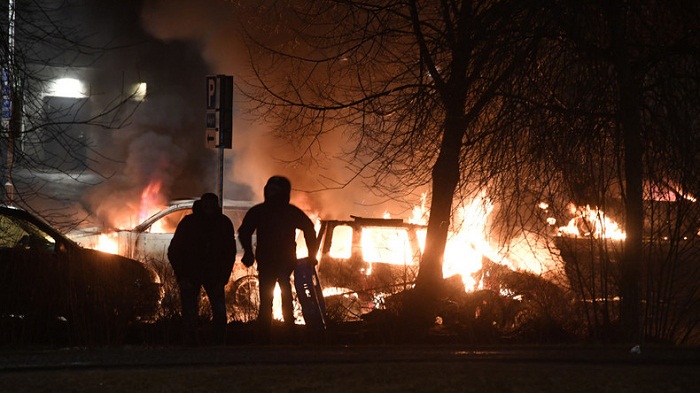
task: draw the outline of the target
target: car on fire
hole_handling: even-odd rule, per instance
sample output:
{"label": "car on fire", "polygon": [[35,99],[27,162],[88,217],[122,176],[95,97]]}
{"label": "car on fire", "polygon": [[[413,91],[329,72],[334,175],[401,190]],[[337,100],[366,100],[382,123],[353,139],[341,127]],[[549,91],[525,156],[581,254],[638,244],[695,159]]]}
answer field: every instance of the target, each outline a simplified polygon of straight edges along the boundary
{"label": "car on fire", "polygon": [[417,224],[407,223],[401,219],[381,218],[370,218],[351,216],[352,220],[322,220],[319,232],[319,254],[318,275],[324,290],[329,317],[335,320],[350,321],[359,319],[374,309],[383,307],[383,298],[413,287],[418,272],[426,226]]}
{"label": "car on fire", "polygon": [[[166,291],[163,314],[171,314],[178,306],[177,291],[174,274],[168,260],[167,251],[178,224],[186,215],[191,214],[195,198],[172,200],[169,205],[152,215],[131,229],[118,229],[107,234],[102,231],[93,229],[71,231],[68,236],[85,247],[98,248],[102,236],[109,236],[116,245],[113,252],[142,262],[156,270],[163,280]],[[255,266],[248,268],[236,262],[226,289],[229,314],[233,319],[247,321],[257,313],[258,297],[258,284]],[[239,227],[245,214],[255,203],[250,201],[224,199],[223,213],[230,218],[235,228]],[[236,259],[240,260],[242,249],[236,238],[238,254]]]}
{"label": "car on fire", "polygon": [[[416,276],[421,255],[421,240],[425,232],[425,226],[407,223],[400,219],[366,218],[351,216],[351,220],[320,220],[318,264],[318,274],[331,318],[335,320],[346,321],[356,320],[373,309],[382,307],[382,298],[412,286]],[[177,299],[169,300],[168,293],[177,295],[173,273],[167,258],[167,250],[177,225],[185,215],[190,214],[195,199],[173,200],[170,205],[148,218],[132,229],[115,231],[112,235],[118,244],[117,250],[119,254],[133,258],[152,266],[162,277],[166,287],[165,305],[177,310]],[[230,319],[244,322],[255,318],[259,304],[257,271],[255,265],[247,269],[242,263],[235,263],[231,278],[226,288],[227,304]],[[232,220],[235,228],[239,227],[245,214],[255,203],[250,201],[224,200],[223,212]],[[69,234],[71,238],[88,247],[97,247],[100,232],[80,231]],[[241,257],[242,249],[237,239],[238,261]],[[301,320],[300,310],[297,306],[297,319]]]}
{"label": "car on fire", "polygon": [[[160,261],[167,261],[167,250],[178,223],[187,215],[192,213],[192,207],[196,199],[180,199],[171,201],[169,205],[149,217],[131,229],[118,229],[110,233],[117,245],[116,253],[127,257],[145,262]],[[255,203],[248,201],[225,200],[223,211],[231,220],[235,228],[239,226],[245,213]],[[97,248],[104,231],[95,229],[73,231],[67,235],[84,246],[90,248]],[[240,244],[237,243],[237,250],[241,249]]]}
{"label": "car on fire", "polygon": [[15,207],[0,205],[0,330],[4,335],[15,334],[17,328],[22,328],[21,334],[49,335],[52,328],[60,327],[61,331],[82,335],[111,334],[115,329],[135,322],[151,320],[157,313],[162,294],[160,279],[154,270],[135,260],[82,247],[43,220],[25,210]]}

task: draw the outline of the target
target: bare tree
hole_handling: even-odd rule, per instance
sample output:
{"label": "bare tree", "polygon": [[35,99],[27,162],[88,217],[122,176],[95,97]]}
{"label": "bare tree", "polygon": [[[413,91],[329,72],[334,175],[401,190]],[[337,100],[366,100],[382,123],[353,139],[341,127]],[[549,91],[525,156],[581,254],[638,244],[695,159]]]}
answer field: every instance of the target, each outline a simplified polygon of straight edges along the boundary
{"label": "bare tree", "polygon": [[[249,36],[264,52],[254,54],[258,85],[246,87],[250,97],[261,100],[262,108],[272,109],[267,118],[287,125],[282,133],[305,145],[308,154],[319,153],[325,137],[334,132],[346,132],[353,144],[349,151],[356,178],[364,180],[370,188],[396,197],[423,187],[431,189],[430,212],[425,250],[422,258],[416,288],[429,304],[442,280],[442,265],[455,195],[472,195],[488,184],[492,173],[477,165],[479,155],[470,153],[500,127],[498,108],[499,90],[531,56],[539,41],[537,9],[528,2],[514,1],[471,2],[461,1],[424,2],[408,0],[377,2],[317,1],[294,5],[272,2],[258,9],[266,19],[280,17],[265,25],[279,29],[264,32],[249,30]],[[247,25],[263,26],[257,18]],[[282,14],[292,22],[282,25]],[[261,41],[264,36],[278,41]]]}
{"label": "bare tree", "polygon": [[[682,187],[679,197],[695,195],[697,187],[697,92],[697,7],[689,2],[563,2],[462,1],[454,2],[389,1],[380,3],[319,1],[293,5],[272,1],[257,9],[268,23],[252,17],[247,20],[255,77],[246,90],[271,120],[282,124],[280,135],[299,145],[307,155],[323,154],[323,144],[333,132],[345,133],[353,143],[348,153],[356,175],[374,189],[389,193],[429,186],[432,193],[427,240],[416,288],[434,288],[442,277],[442,263],[453,200],[485,187],[499,205],[497,220],[504,238],[524,229],[541,231],[545,236],[553,235],[551,226],[543,225],[538,202],[544,202],[561,217],[568,202],[622,215],[627,238],[621,247],[589,237],[596,262],[582,274],[594,280],[570,283],[583,297],[584,316],[592,326],[611,327],[619,313],[627,340],[640,340],[642,290],[651,293],[641,276],[654,264],[644,247],[645,181],[656,184],[669,178]],[[691,289],[682,300],[688,304],[697,300],[697,290]],[[623,300],[619,310],[613,300],[619,293]],[[673,163],[659,164],[659,157],[673,159]]]}
{"label": "bare tree", "polygon": [[[554,204],[551,191],[557,184],[567,188],[554,190],[579,205],[590,204],[623,217],[626,240],[611,249],[609,241],[591,239],[589,268],[577,274],[587,280],[571,283],[589,304],[583,304],[593,330],[598,326],[609,333],[613,320],[619,317],[626,340],[642,340],[642,334],[650,335],[650,325],[658,325],[658,318],[668,318],[670,310],[661,310],[680,303],[670,299],[680,294],[688,307],[698,295],[696,286],[672,282],[671,272],[679,269],[696,278],[688,266],[694,255],[691,244],[697,237],[697,204],[692,201],[697,182],[697,167],[698,129],[693,117],[698,114],[697,53],[698,37],[697,6],[689,2],[626,2],[584,3],[564,1],[551,3],[549,20],[555,22],[537,61],[538,68],[510,86],[514,96],[524,98],[511,100],[512,111],[522,113],[506,126],[527,130],[526,138],[517,138],[519,156],[523,158],[517,175],[528,174],[528,182],[513,178],[501,181],[516,195],[537,195]],[[673,242],[680,241],[686,251],[672,255],[668,227],[662,237],[658,233],[662,222],[677,224]],[[669,206],[667,193],[674,194],[673,214],[659,212],[659,205]],[[502,159],[502,150],[492,149],[493,157],[489,163]],[[622,299],[619,307],[609,301],[617,293]],[[673,334],[668,330],[661,334],[666,340]],[[663,238],[665,257],[658,249]],[[511,209],[503,211],[507,215],[514,216]],[[662,285],[667,295],[660,295]],[[647,307],[654,303],[654,312]]]}
{"label": "bare tree", "polygon": [[[46,183],[38,180],[41,173],[58,172],[80,183],[85,172],[100,175],[95,162],[108,159],[98,150],[89,136],[90,130],[119,128],[127,122],[139,103],[135,98],[142,93],[127,85],[115,94],[108,97],[79,84],[77,79],[60,79],[70,73],[88,77],[95,62],[106,53],[120,47],[93,31],[86,31],[76,15],[85,12],[85,4],[78,1],[58,1],[48,2],[12,0],[3,4],[0,22],[0,60],[3,78],[3,114],[0,132],[0,149],[3,158],[0,165],[4,202],[17,203],[28,208],[36,207],[36,199],[50,200],[55,197],[44,190]],[[63,214],[60,208],[53,212],[43,211],[43,216]],[[69,92],[56,91],[67,87],[60,83],[72,84]],[[17,177],[19,169],[24,173]]]}

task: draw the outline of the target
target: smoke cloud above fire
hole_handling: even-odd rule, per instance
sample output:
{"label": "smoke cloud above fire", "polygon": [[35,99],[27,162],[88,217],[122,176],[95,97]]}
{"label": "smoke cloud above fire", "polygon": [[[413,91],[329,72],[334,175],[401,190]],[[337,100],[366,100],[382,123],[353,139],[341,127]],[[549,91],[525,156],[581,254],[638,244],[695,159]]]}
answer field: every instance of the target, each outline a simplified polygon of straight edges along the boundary
{"label": "smoke cloud above fire", "polygon": [[[147,132],[132,139],[127,148],[127,159],[123,172],[114,176],[102,185],[95,188],[86,197],[89,204],[96,207],[95,214],[103,220],[106,225],[122,228],[129,228],[138,224],[143,217],[138,216],[144,190],[150,186],[155,188],[153,204],[167,205],[166,194],[159,191],[171,189],[175,181],[182,173],[182,168],[176,163],[184,161],[187,153],[183,148],[174,143],[169,136],[153,132]],[[124,211],[134,212],[134,214],[125,216]]]}
{"label": "smoke cloud above fire", "polygon": [[[234,123],[233,150],[226,152],[226,180],[223,195],[229,199],[231,184],[242,183],[248,185],[254,194],[253,199],[261,201],[264,183],[271,175],[282,175],[290,178],[293,188],[292,202],[312,213],[318,214],[325,218],[348,219],[351,214],[356,215],[376,216],[392,210],[391,206],[373,196],[360,183],[338,188],[350,175],[343,160],[333,158],[339,156],[344,142],[340,139],[324,139],[324,150],[328,158],[321,164],[312,160],[293,161],[301,155],[289,144],[274,138],[268,125],[246,114],[246,102],[234,92]],[[141,19],[143,28],[154,37],[165,42],[178,41],[192,42],[199,49],[201,57],[209,67],[210,74],[222,74],[233,75],[235,79],[244,76],[247,62],[247,50],[243,47],[236,24],[235,8],[225,2],[209,0],[201,1],[178,0],[174,1],[147,0],[142,8]],[[201,97],[202,114],[204,110],[204,96]],[[204,74],[201,80],[204,95]]]}

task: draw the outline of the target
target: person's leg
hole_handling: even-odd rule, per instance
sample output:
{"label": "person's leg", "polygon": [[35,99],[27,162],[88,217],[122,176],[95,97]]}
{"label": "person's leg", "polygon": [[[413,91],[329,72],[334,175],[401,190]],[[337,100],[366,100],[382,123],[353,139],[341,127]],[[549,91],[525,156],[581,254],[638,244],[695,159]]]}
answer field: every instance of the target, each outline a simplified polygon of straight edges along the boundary
{"label": "person's leg", "polygon": [[272,310],[274,294],[274,290],[276,281],[276,276],[270,272],[260,271],[258,276],[259,282],[259,288],[260,306],[258,316],[258,322],[261,340],[265,343],[269,342],[271,330],[272,316]]}
{"label": "person's leg", "polygon": [[221,284],[205,284],[204,286],[211,306],[212,314],[213,336],[213,341],[215,344],[224,345],[226,336],[227,316],[225,294],[225,286]]}
{"label": "person's leg", "polygon": [[179,278],[178,282],[181,304],[181,309],[183,325],[183,343],[187,345],[192,345],[196,343],[196,325],[198,313],[200,286],[192,280],[185,278]]}
{"label": "person's leg", "polygon": [[294,314],[293,295],[290,281],[290,277],[291,273],[287,273],[286,271],[280,274],[277,278],[280,287],[281,295],[281,303],[284,322],[286,326],[294,326],[295,321]]}

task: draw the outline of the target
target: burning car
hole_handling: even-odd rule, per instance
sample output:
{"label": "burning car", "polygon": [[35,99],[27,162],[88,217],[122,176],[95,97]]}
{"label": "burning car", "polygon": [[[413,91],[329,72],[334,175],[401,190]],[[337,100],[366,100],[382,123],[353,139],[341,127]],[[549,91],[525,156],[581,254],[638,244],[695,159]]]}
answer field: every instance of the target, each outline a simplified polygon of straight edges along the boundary
{"label": "burning car", "polygon": [[67,325],[71,332],[95,334],[96,330],[103,333],[132,322],[148,320],[156,315],[162,295],[159,277],[152,269],[135,260],[81,247],[45,222],[26,211],[15,207],[0,206],[0,325],[0,332],[11,332],[16,325],[35,330],[29,333],[46,334],[50,326]]}
{"label": "burning car", "polygon": [[[168,294],[176,293],[174,273],[167,258],[167,251],[178,224],[185,216],[192,213],[192,207],[196,199],[179,199],[172,202],[131,229],[121,229],[105,232],[97,230],[83,230],[71,232],[69,236],[85,247],[103,250],[140,261],[150,266],[158,272],[163,279]],[[247,268],[236,262],[227,289],[227,303],[229,307],[229,314],[240,320],[248,320],[257,313],[257,279],[255,267]],[[250,201],[241,201],[224,199],[223,213],[230,218],[235,228],[239,228],[246,211],[255,204]],[[164,308],[176,309],[178,300],[165,298]],[[242,253],[242,248],[236,239],[238,252]],[[164,314],[171,313],[167,309]]]}
{"label": "burning car", "polygon": [[318,270],[329,310],[333,313],[334,304],[338,314],[334,316],[344,320],[356,319],[380,306],[382,297],[412,287],[418,272],[425,230],[425,225],[406,223],[401,219],[379,218],[367,218],[351,216],[352,220],[322,220],[319,233],[320,252]]}
{"label": "burning car", "polygon": [[[184,216],[192,213],[192,207],[195,199],[182,199],[172,201],[169,205],[149,217],[131,229],[119,229],[112,231],[104,232],[92,229],[71,232],[68,236],[88,248],[100,249],[134,259],[149,263],[155,261],[167,261],[167,250],[177,226]],[[223,211],[231,220],[236,228],[239,226],[246,211],[253,206],[253,202],[245,201],[224,200]],[[237,244],[237,250],[241,249],[240,244]]]}

